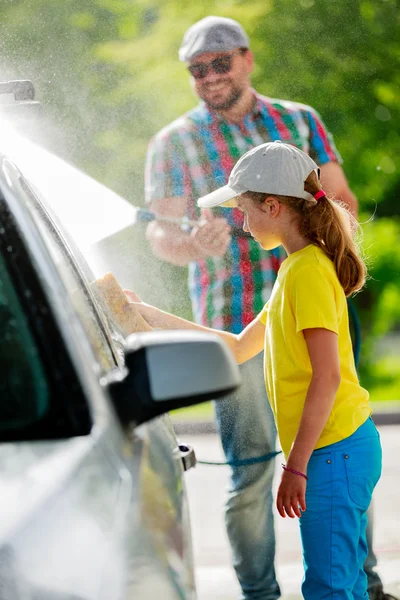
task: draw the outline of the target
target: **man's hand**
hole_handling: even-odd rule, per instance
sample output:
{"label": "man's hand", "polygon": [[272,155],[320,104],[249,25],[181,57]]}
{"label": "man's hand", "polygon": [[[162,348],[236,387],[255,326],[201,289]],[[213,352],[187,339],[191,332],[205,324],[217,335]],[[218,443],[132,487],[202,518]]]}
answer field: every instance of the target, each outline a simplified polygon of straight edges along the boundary
{"label": "man's hand", "polygon": [[204,218],[200,223],[200,225],[192,230],[191,235],[195,243],[203,256],[223,256],[227,249],[231,240],[230,227],[227,221],[223,218],[216,218],[213,214],[211,210],[204,210],[202,214]]}
{"label": "man's hand", "polygon": [[215,218],[211,210],[202,210],[202,217],[197,226],[190,232],[181,230],[180,224],[162,221],[162,217],[173,217],[182,220],[188,213],[188,200],[184,197],[169,197],[158,201],[150,206],[160,219],[148,223],[146,234],[155,256],[172,264],[180,266],[187,266],[190,262],[199,260],[209,256],[222,256],[227,249],[230,239],[229,226],[224,218]]}
{"label": "man's hand", "polygon": [[306,510],[305,494],[306,490],[306,479],[289,471],[283,471],[281,481],[278,490],[276,503],[279,514],[284,518],[288,515],[290,518],[301,517],[301,512]]}

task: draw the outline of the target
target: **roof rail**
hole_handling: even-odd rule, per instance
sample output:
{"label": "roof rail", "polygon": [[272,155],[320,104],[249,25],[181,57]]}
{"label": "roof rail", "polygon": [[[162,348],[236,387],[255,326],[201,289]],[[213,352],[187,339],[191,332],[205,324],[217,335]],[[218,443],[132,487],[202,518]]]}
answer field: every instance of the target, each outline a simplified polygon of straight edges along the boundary
{"label": "roof rail", "polygon": [[12,81],[4,82],[0,82],[0,94],[13,94],[15,102],[31,101],[35,99],[35,90],[32,81],[28,80],[14,80]]}

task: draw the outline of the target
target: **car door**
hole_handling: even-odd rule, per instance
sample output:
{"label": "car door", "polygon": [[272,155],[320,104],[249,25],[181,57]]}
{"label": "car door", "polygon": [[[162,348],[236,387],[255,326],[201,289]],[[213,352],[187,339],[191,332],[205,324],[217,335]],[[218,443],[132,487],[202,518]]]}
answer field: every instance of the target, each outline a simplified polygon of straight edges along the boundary
{"label": "car door", "polygon": [[26,320],[19,325],[28,329],[35,343],[35,352],[44,371],[43,381],[49,386],[48,398],[52,406],[63,406],[64,428],[57,429],[57,419],[50,421],[34,439],[12,439],[12,429],[8,431],[7,443],[0,444],[2,486],[10,492],[0,501],[5,511],[14,503],[13,520],[0,533],[1,552],[7,559],[10,586],[17,581],[30,596],[66,598],[149,598],[157,591],[163,592],[165,598],[192,598],[194,593],[193,573],[187,531],[188,519],[179,448],[166,417],[162,417],[133,431],[122,431],[113,411],[106,388],[107,377],[123,368],[122,340],[109,327],[90,290],[90,275],[84,262],[73,250],[54,219],[13,164],[5,159],[2,164],[0,183],[2,195],[2,253],[4,270]]}

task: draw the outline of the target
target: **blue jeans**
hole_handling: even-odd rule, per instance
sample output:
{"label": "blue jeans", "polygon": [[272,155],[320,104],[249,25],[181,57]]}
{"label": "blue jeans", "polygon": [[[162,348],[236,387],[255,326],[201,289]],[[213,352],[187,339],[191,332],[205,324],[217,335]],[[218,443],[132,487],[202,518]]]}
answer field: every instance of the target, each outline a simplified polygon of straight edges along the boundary
{"label": "blue jeans", "polygon": [[[232,552],[234,568],[242,589],[242,600],[275,600],[280,597],[280,590],[276,578],[274,566],[275,550],[275,538],[272,505],[272,485],[275,463],[273,459],[267,462],[246,466],[232,467],[225,516],[225,521]],[[225,455],[228,461],[264,455],[275,450],[276,434],[273,417],[266,394],[263,373],[263,357],[262,353],[241,366],[242,384],[237,392],[215,403],[217,425]]]}
{"label": "blue jeans", "polygon": [[381,474],[382,458],[379,435],[370,417],[353,435],[339,442],[314,451],[309,461],[307,470],[308,478],[306,494],[306,502],[307,508],[299,520],[303,549],[303,558],[305,573],[302,588],[303,595],[306,600],[321,600],[327,598],[338,600],[368,600],[367,581],[364,565],[368,553],[366,536],[367,518],[367,510],[370,504],[373,490]]}

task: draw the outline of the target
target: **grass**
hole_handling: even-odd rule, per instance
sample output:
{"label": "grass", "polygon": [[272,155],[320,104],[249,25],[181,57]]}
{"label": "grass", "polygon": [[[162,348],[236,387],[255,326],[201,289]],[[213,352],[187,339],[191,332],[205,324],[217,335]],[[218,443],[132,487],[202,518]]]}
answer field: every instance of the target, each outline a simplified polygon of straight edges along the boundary
{"label": "grass", "polygon": [[380,357],[374,364],[368,375],[362,383],[370,391],[370,398],[372,402],[400,401],[400,356],[393,354]]}
{"label": "grass", "polygon": [[206,422],[214,420],[214,410],[212,402],[203,402],[205,403],[198,404],[191,407],[173,411],[171,413],[171,417],[173,421],[186,422]]}

